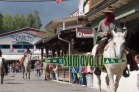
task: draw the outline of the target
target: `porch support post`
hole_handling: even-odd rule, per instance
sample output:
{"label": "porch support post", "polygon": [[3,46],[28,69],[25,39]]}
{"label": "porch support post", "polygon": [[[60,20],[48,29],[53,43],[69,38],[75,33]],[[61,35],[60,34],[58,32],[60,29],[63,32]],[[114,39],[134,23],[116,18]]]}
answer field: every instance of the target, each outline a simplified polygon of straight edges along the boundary
{"label": "porch support post", "polygon": [[63,30],[65,30],[65,21],[63,21]]}
{"label": "porch support post", "polygon": [[41,59],[43,59],[43,47],[41,47]]}
{"label": "porch support post", "polygon": [[97,43],[97,33],[95,28],[93,28],[93,45],[94,47]]}

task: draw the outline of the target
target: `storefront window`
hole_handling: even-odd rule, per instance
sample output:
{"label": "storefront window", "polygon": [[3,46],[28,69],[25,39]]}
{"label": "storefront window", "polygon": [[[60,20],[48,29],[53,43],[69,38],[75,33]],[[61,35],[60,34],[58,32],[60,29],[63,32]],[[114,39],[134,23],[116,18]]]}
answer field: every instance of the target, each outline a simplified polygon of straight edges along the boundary
{"label": "storefront window", "polygon": [[33,49],[33,45],[24,45],[23,49],[24,48],[25,50],[28,46],[29,49]]}
{"label": "storefront window", "polygon": [[1,45],[1,48],[4,49],[10,49],[10,45]]}
{"label": "storefront window", "polygon": [[13,48],[16,49],[22,49],[22,45],[13,45]]}

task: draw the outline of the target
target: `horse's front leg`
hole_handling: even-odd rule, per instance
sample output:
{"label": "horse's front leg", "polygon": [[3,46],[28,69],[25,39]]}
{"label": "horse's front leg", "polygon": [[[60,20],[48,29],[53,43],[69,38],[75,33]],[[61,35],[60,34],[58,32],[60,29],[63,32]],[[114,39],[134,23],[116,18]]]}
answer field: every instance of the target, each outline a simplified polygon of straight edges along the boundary
{"label": "horse's front leg", "polygon": [[29,67],[28,74],[28,78],[30,81],[30,75],[31,69],[31,65]]}
{"label": "horse's front leg", "polygon": [[113,79],[114,74],[109,70],[107,68],[107,73],[108,75],[110,88],[110,92],[117,92],[115,91],[116,89],[114,82],[114,77]]}
{"label": "horse's front leg", "polygon": [[23,78],[24,80],[24,75],[25,71],[24,67],[22,67]]}
{"label": "horse's front leg", "polygon": [[110,92],[110,88],[108,75],[107,73],[106,78],[105,76],[107,86],[108,92]]}
{"label": "horse's front leg", "polygon": [[1,84],[3,84],[4,74],[1,74]]}
{"label": "horse's front leg", "polygon": [[30,81],[30,73],[29,71],[28,78]]}
{"label": "horse's front leg", "polygon": [[25,67],[25,74],[27,80],[27,69]]}
{"label": "horse's front leg", "polygon": [[102,92],[101,89],[101,75],[100,75],[98,76],[97,76],[99,88],[99,91]]}
{"label": "horse's front leg", "polygon": [[30,80],[30,72],[29,70],[28,76],[28,80]]}
{"label": "horse's front leg", "polygon": [[116,85],[115,92],[116,92],[119,85],[120,78],[122,77],[123,72],[119,72],[116,76],[116,80],[115,87]]}

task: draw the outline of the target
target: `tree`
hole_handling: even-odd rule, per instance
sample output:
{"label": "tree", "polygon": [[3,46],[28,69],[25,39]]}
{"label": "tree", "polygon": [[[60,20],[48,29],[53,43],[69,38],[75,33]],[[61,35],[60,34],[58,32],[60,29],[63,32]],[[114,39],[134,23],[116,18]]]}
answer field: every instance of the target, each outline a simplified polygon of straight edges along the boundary
{"label": "tree", "polygon": [[16,13],[13,18],[13,22],[14,28],[13,30],[17,30],[21,28],[20,23],[21,19],[20,21],[20,17],[18,13]]}
{"label": "tree", "polygon": [[20,28],[24,28],[27,27],[26,22],[26,20],[23,14],[21,14],[19,19],[20,19],[19,25],[20,23]]}
{"label": "tree", "polygon": [[29,27],[33,28],[34,23],[34,19],[32,14],[30,13],[29,13],[26,18],[26,26]]}
{"label": "tree", "polygon": [[7,12],[3,17],[3,28],[4,32],[8,32],[14,30],[14,24],[13,17]]}
{"label": "tree", "polygon": [[33,18],[34,16],[34,23],[33,28],[40,29],[42,25],[39,15],[39,13],[36,9],[34,12]]}
{"label": "tree", "polygon": [[34,12],[34,14],[30,13],[25,17],[23,14],[19,15],[19,13],[17,13],[13,16],[7,12],[5,15],[2,15],[0,12],[0,33],[3,33],[16,30],[21,29],[27,27],[33,28],[40,29],[42,25],[39,15],[39,13],[36,9]]}
{"label": "tree", "polygon": [[3,19],[2,21],[3,17],[3,16],[0,12],[0,33],[4,32],[3,31],[3,27],[2,29],[3,23]]}

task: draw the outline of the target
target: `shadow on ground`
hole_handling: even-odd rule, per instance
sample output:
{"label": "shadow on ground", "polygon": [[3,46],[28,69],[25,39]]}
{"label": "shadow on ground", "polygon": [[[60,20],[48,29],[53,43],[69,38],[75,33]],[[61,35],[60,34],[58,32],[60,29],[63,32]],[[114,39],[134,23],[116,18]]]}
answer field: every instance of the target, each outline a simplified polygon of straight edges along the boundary
{"label": "shadow on ground", "polygon": [[22,83],[12,82],[8,82],[3,84],[24,84],[26,83]]}
{"label": "shadow on ground", "polygon": [[16,79],[14,79],[4,79],[4,81],[12,81]]}

